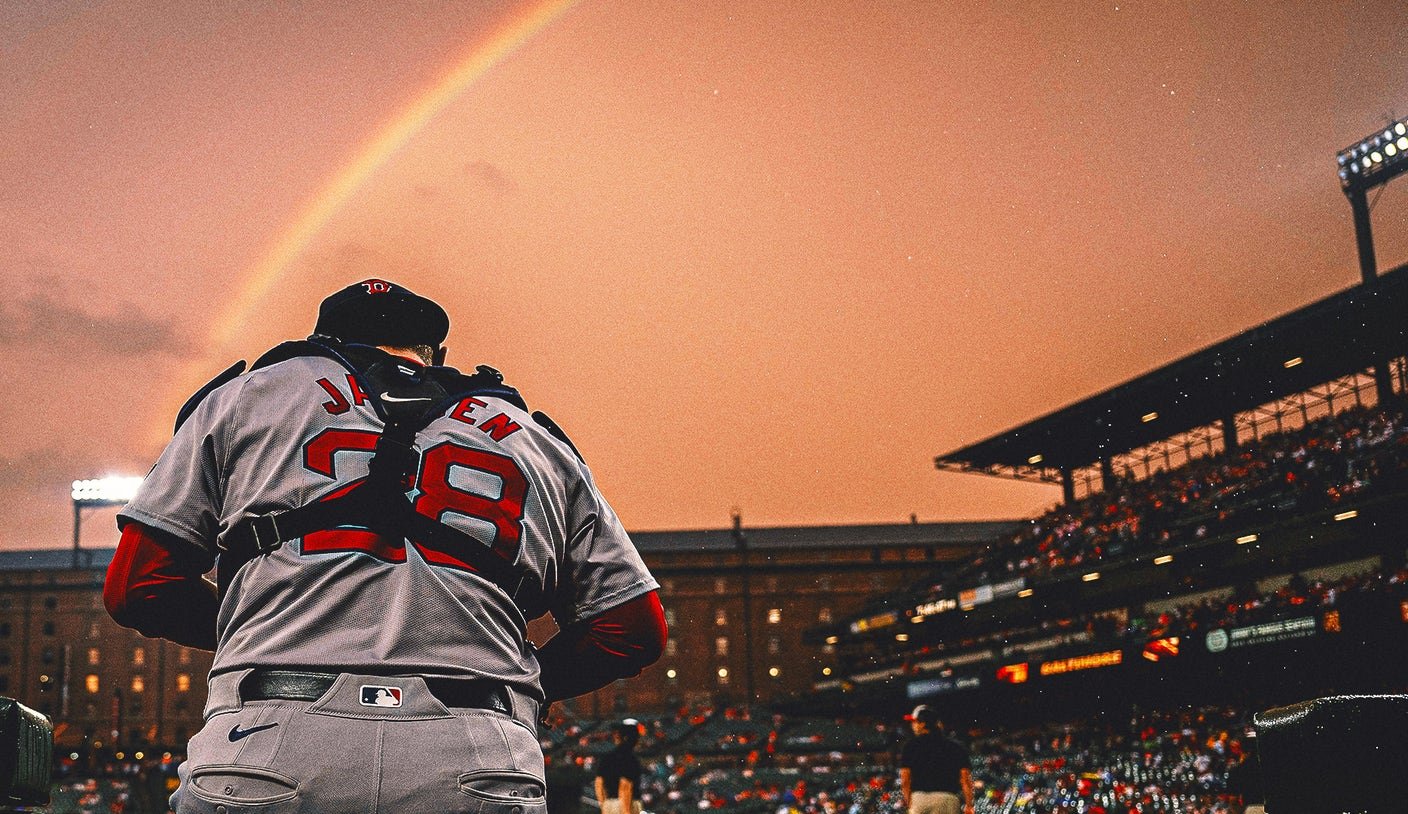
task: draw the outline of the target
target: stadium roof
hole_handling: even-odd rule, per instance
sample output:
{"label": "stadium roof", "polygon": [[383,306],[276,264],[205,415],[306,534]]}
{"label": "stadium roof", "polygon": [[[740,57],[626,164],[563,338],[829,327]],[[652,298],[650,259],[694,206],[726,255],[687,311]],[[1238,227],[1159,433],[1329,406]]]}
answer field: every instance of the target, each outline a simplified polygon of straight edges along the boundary
{"label": "stadium roof", "polygon": [[[974,546],[988,543],[1002,535],[1014,533],[1021,521],[985,521],[971,522],[880,524],[832,526],[744,527],[743,531],[749,550],[819,548],[827,548],[863,545],[884,547],[913,545]],[[735,548],[732,529],[684,531],[633,532],[630,536],[642,553],[716,550],[721,551]]]}
{"label": "stadium roof", "polygon": [[[970,522],[875,524],[826,526],[744,527],[743,532],[750,550],[828,548],[860,545],[881,547],[923,545],[970,547],[985,544],[1002,535],[1014,533],[1022,521],[982,521]],[[643,553],[732,550],[735,546],[732,529],[632,532],[631,538]],[[70,547],[38,550],[0,550],[0,572],[66,570],[73,566],[73,552]],[[116,550],[112,548],[85,548],[80,551],[82,567],[106,570]]]}
{"label": "stadium roof", "polygon": [[[0,572],[65,570],[73,567],[73,551],[70,547],[33,550],[0,550]],[[84,568],[106,570],[114,555],[115,548],[86,548],[80,550],[80,565]]]}
{"label": "stadium roof", "polygon": [[[1376,360],[1403,356],[1408,347],[1408,265],[1381,275],[1374,284],[1354,286],[1191,354],[1117,386],[979,442],[934,458],[937,468],[1053,479],[1051,471],[1074,470],[1148,445],[1369,368]],[[1143,419],[1157,413],[1157,420]]]}

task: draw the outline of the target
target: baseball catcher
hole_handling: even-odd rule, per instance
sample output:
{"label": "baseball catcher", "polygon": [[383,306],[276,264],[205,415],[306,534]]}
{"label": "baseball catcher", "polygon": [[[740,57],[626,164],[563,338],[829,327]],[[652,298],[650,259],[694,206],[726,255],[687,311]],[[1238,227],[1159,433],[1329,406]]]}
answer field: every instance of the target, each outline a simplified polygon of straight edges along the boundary
{"label": "baseball catcher", "polygon": [[[215,651],[203,729],[191,739],[172,807],[179,814],[245,811],[540,814],[545,810],[543,758],[535,729],[542,704],[586,693],[655,662],[667,634],[655,582],[567,436],[486,366],[469,375],[443,365],[449,319],[442,307],[391,282],[366,279],[324,299],[310,339],[278,345],[245,371],[241,362],[202,390],[182,409],[174,438],[118,521],[122,535],[103,593],[113,619],[148,636]],[[527,641],[526,621],[550,612],[561,631],[540,650]]]}

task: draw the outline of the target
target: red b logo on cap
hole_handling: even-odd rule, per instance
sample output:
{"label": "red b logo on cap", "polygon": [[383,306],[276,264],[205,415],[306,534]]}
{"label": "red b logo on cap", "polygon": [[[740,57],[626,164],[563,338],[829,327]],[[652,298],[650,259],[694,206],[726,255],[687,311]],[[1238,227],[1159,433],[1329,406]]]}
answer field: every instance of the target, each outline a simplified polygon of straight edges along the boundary
{"label": "red b logo on cap", "polygon": [[377,294],[390,293],[393,288],[392,284],[382,280],[376,279],[369,279],[360,284],[365,286],[368,294]]}

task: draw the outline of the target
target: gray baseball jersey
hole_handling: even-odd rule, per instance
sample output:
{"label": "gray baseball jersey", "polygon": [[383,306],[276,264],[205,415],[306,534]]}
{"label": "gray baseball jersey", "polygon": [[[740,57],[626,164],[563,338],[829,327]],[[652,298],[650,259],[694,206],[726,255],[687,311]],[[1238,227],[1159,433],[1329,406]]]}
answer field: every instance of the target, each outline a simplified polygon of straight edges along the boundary
{"label": "gray baseball jersey", "polygon": [[[501,680],[540,697],[537,663],[522,633],[524,617],[509,598],[453,555],[352,527],[311,533],[245,565],[231,583],[219,609],[213,676],[250,667],[290,667],[435,676],[468,676]],[[530,618],[551,611],[560,625],[588,618],[658,587],[584,463],[522,410],[498,398],[471,397],[448,409],[417,436],[422,459],[414,487],[407,493],[419,512],[461,529],[527,570],[541,587],[541,607],[527,608]],[[212,392],[184,424],[119,518],[149,525],[189,542],[208,567],[213,565],[218,537],[245,517],[293,507],[341,493],[363,477],[382,426],[366,396],[345,369],[331,359],[310,356],[291,359],[248,373]]]}

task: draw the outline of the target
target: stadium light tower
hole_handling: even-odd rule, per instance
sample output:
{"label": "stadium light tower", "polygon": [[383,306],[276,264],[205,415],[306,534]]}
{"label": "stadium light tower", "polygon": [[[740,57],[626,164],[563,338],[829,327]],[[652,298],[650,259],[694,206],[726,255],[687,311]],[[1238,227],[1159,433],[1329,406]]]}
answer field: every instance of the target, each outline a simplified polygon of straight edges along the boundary
{"label": "stadium light tower", "polygon": [[1361,273],[1365,284],[1372,284],[1377,276],[1367,193],[1408,170],[1408,120],[1397,120],[1337,153],[1338,172],[1342,188],[1352,207],[1358,247]]}
{"label": "stadium light tower", "polygon": [[107,477],[98,479],[75,480],[72,485],[73,523],[73,557],[72,566],[76,571],[80,566],[80,532],[83,509],[112,506],[123,506],[132,499],[143,480],[141,477]]}
{"label": "stadium light tower", "polygon": [[[1362,281],[1366,287],[1377,284],[1377,268],[1372,232],[1368,191],[1382,186],[1408,169],[1408,120],[1400,119],[1348,146],[1337,154],[1338,173],[1343,191],[1350,203],[1353,215]],[[1377,359],[1373,368],[1379,402],[1383,403],[1392,397],[1392,386],[1386,361]]]}

